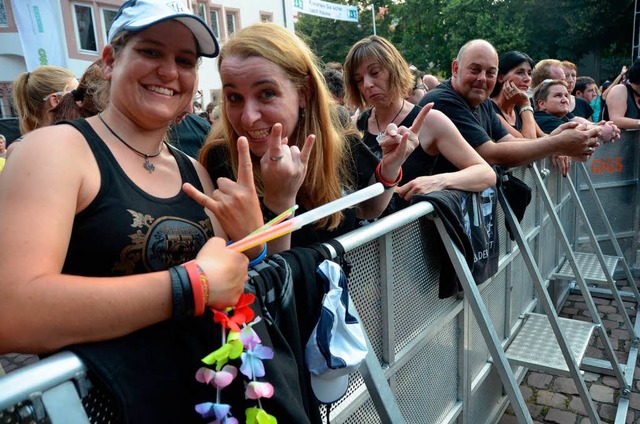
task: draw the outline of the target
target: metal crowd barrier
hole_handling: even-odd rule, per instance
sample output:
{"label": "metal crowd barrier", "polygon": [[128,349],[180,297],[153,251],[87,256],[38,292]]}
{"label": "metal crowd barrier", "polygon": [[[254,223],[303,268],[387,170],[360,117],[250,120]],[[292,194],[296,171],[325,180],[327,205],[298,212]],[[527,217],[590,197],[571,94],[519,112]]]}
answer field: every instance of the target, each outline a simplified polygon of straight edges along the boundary
{"label": "metal crowd barrier", "polygon": [[[347,395],[331,407],[331,423],[409,422],[414,423],[492,423],[498,421],[510,403],[481,328],[464,296],[438,300],[439,273],[441,262],[449,260],[439,240],[432,205],[423,202],[340,237],[338,241],[343,245],[353,266],[349,282],[352,298],[367,334],[372,352],[360,372],[352,374]],[[74,414],[74,421],[55,419],[62,405],[83,412],[77,399],[86,395],[88,382],[83,364],[66,352],[11,372],[0,379],[0,422],[29,422],[21,414],[40,422],[89,422],[83,413]],[[624,132],[621,140],[598,149],[586,166],[629,264],[636,264],[637,238],[640,216],[638,201],[640,158],[640,132]],[[509,344],[524,315],[539,310],[532,281],[518,246],[508,238],[503,211],[498,208],[500,255],[499,269],[495,276],[478,287],[481,299],[503,347]],[[571,289],[571,282],[550,283],[550,277],[562,259],[563,253],[548,214],[538,197],[532,175],[525,166],[513,171],[532,188],[534,197],[521,223],[525,239],[551,292],[554,303],[560,306]],[[576,220],[576,210],[569,200],[567,184],[547,158],[538,162],[547,189],[569,238],[579,245],[585,242],[586,236]],[[605,236],[606,230],[591,213],[593,209],[578,171],[579,167],[573,166],[572,175],[606,254],[615,254]],[[516,379],[524,378],[525,368],[515,365],[512,372]],[[74,387],[75,398],[68,401],[70,385]],[[65,395],[54,396],[48,394],[52,388]],[[55,369],[53,375],[41,373]]]}

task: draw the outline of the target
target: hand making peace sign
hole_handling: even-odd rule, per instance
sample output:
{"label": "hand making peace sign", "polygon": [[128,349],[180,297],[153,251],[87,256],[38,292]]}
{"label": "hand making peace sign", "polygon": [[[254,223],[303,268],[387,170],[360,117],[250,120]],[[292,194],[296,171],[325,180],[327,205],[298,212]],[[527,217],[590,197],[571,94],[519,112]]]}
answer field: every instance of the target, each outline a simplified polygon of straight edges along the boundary
{"label": "hand making peace sign", "polygon": [[190,184],[184,184],[183,189],[190,197],[213,213],[230,239],[239,240],[264,224],[262,214],[254,183],[253,169],[248,142],[245,137],[240,137],[237,144],[238,152],[238,175],[237,182],[227,178],[219,178],[216,182],[217,188],[210,197],[198,190]]}
{"label": "hand making peace sign", "polygon": [[272,126],[269,142],[269,147],[260,160],[261,173],[264,186],[264,199],[265,205],[274,212],[279,213],[294,205],[296,201],[297,194],[304,181],[311,152],[316,139],[315,135],[308,135],[301,151],[298,146],[288,146],[288,138],[282,138],[282,124],[277,123]]}
{"label": "hand making peace sign", "polygon": [[433,108],[433,103],[429,103],[422,108],[410,128],[403,126],[397,127],[395,123],[390,123],[385,130],[384,136],[380,144],[382,151],[382,166],[381,173],[383,178],[387,181],[396,181],[401,167],[407,158],[420,143],[419,139],[427,114]]}

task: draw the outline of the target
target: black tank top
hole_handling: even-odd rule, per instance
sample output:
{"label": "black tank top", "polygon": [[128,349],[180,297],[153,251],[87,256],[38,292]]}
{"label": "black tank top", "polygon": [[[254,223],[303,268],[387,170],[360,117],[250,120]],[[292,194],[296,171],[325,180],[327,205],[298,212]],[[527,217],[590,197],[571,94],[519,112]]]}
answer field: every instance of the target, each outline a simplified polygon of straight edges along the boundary
{"label": "black tank top", "polygon": [[[75,216],[67,254],[62,273],[87,276],[112,276],[136,274],[164,270],[192,259],[213,234],[212,224],[202,207],[181,191],[176,196],[169,198],[157,198],[140,189],[126,174],[102,140],[84,119],[64,123],[74,126],[86,139],[96,159],[100,172],[101,184],[97,195],[88,207]],[[202,186],[194,166],[185,154],[169,146],[177,162],[183,183],[188,181],[201,191]]]}
{"label": "black tank top", "polygon": [[[640,119],[640,109],[637,105],[635,99],[633,90],[631,86],[627,84],[624,85],[627,89],[627,110],[624,117],[635,119]],[[608,107],[606,106],[606,102],[603,102],[602,119],[607,121],[610,119],[609,116]]]}

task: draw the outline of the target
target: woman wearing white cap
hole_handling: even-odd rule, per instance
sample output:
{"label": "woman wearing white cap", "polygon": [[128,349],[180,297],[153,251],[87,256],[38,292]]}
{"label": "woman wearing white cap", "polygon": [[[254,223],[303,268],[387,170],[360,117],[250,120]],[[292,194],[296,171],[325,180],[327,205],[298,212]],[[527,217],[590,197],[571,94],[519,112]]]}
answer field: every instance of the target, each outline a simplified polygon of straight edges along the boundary
{"label": "woman wearing white cap", "polygon": [[[247,258],[226,248],[223,233],[215,217],[182,192],[182,185],[187,182],[210,194],[214,187],[202,166],[162,141],[171,119],[183,112],[192,98],[199,56],[217,56],[218,44],[207,25],[176,1],[140,0],[125,3],[114,20],[103,55],[104,75],[110,82],[110,103],[101,115],[29,132],[0,179],[0,248],[4,254],[0,266],[0,352],[48,353],[75,344],[77,352],[94,349],[97,355],[108,351],[105,360],[119,361],[119,347],[142,346],[151,349],[155,341],[174,337],[202,320],[206,305],[221,308],[236,304],[247,277]],[[258,213],[243,211],[246,228],[234,228],[231,238],[240,238],[263,223],[257,198],[247,202]],[[118,367],[140,367],[123,359]],[[255,257],[262,246],[251,252]]]}

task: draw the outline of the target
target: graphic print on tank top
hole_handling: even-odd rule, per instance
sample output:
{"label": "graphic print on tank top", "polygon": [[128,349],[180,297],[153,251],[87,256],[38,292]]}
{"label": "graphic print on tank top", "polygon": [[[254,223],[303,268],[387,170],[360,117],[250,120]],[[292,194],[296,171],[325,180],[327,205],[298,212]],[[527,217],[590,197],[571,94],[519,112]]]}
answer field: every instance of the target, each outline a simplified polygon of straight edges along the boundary
{"label": "graphic print on tank top", "polygon": [[150,271],[164,270],[170,267],[179,265],[193,258],[206,242],[214,234],[210,219],[202,220],[197,224],[179,217],[167,216],[156,219],[152,216],[127,209],[132,217],[131,227],[136,230],[128,236],[132,243],[121,250],[119,262],[113,268],[113,272],[122,272],[126,275],[131,274],[136,267],[141,261],[143,267]]}

